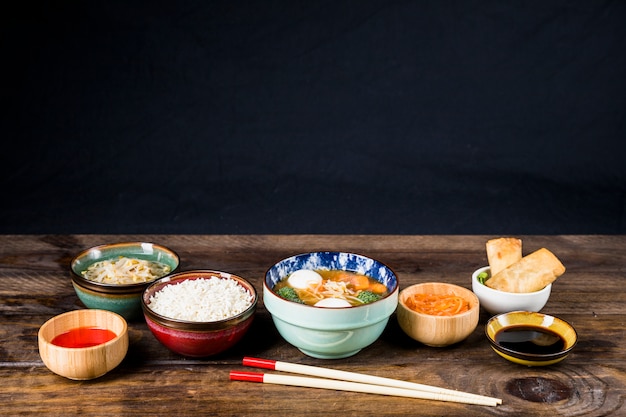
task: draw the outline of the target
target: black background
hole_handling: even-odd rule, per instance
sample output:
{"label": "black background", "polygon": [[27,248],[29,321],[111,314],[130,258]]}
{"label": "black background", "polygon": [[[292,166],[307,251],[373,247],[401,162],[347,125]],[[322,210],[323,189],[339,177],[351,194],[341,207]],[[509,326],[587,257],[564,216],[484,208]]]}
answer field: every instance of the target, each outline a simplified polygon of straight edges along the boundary
{"label": "black background", "polygon": [[2,7],[2,131],[0,233],[305,233],[496,234],[625,233],[626,224],[626,1],[279,1],[78,1],[24,2]]}

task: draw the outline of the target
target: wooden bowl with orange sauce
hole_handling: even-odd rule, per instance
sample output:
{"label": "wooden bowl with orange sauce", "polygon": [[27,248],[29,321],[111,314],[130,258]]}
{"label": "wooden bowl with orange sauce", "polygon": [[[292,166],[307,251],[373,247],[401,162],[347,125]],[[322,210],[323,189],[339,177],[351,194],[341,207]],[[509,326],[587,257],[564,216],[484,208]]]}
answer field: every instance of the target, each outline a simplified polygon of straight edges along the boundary
{"label": "wooden bowl with orange sauce", "polygon": [[450,345],[460,342],[465,339],[476,329],[479,318],[479,301],[476,295],[468,289],[453,284],[432,282],[412,285],[400,291],[396,317],[402,329],[409,337],[426,345],[436,347],[441,347]]}

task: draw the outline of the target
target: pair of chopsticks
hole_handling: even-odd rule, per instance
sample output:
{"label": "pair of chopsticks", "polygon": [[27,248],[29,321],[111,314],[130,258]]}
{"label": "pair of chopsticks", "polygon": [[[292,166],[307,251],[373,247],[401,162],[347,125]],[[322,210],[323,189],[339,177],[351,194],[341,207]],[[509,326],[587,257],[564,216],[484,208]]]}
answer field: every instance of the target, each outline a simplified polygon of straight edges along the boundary
{"label": "pair of chopsticks", "polygon": [[299,376],[241,371],[230,371],[230,380],[317,388],[395,396],[489,406],[496,406],[502,403],[501,399],[491,397],[400,380],[320,367],[257,358],[243,357],[243,365],[258,368],[267,369],[317,377],[313,378]]}

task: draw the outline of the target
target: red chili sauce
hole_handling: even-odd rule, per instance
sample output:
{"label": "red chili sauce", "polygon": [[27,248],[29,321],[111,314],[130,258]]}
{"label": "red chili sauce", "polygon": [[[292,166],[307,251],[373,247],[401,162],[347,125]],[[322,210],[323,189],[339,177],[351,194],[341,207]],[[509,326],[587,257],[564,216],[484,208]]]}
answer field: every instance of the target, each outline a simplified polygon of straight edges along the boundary
{"label": "red chili sauce", "polygon": [[69,348],[82,348],[94,346],[105,343],[115,338],[117,335],[111,330],[92,327],[78,327],[58,335],[52,339],[51,343],[58,346]]}

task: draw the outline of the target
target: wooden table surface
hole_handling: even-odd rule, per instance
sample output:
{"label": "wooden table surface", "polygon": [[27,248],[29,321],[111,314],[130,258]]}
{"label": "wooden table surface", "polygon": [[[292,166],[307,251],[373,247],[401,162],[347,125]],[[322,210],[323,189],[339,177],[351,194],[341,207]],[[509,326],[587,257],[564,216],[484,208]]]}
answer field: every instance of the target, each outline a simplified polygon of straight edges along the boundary
{"label": "wooden table surface", "polygon": [[[487,263],[485,243],[491,236],[245,235],[0,235],[0,401],[5,415],[222,415],[245,416],[397,415],[578,416],[626,415],[625,395],[626,391],[626,236],[517,236],[523,240],[524,254],[544,246],[556,254],[568,269],[553,285],[552,296],[542,311],[565,319],[575,326],[580,340],[571,354],[562,362],[552,366],[535,368],[510,363],[493,353],[483,333],[488,314],[482,311],[477,329],[465,341],[447,348],[429,348],[403,335],[393,315],[384,333],[375,343],[348,359],[325,360],[308,357],[280,338],[261,299],[254,324],[247,335],[230,351],[204,359],[188,359],[172,353],[158,343],[141,320],[129,322],[130,347],[124,362],[105,376],[89,381],[74,381],[55,375],[42,364],[37,347],[37,330],[46,320],[65,311],[84,308],[74,293],[69,276],[69,263],[73,255],[88,247],[116,241],[144,240],[165,245],[180,253],[182,269],[212,269],[230,272],[249,279],[260,293],[265,272],[274,262],[297,253],[319,250],[349,251],[367,255],[387,264],[397,273],[401,288],[420,282],[444,281],[470,288],[470,274]],[[309,388],[229,381],[230,370],[250,370],[240,365],[244,355],[321,366],[407,380],[501,398],[502,405],[491,407]]]}

